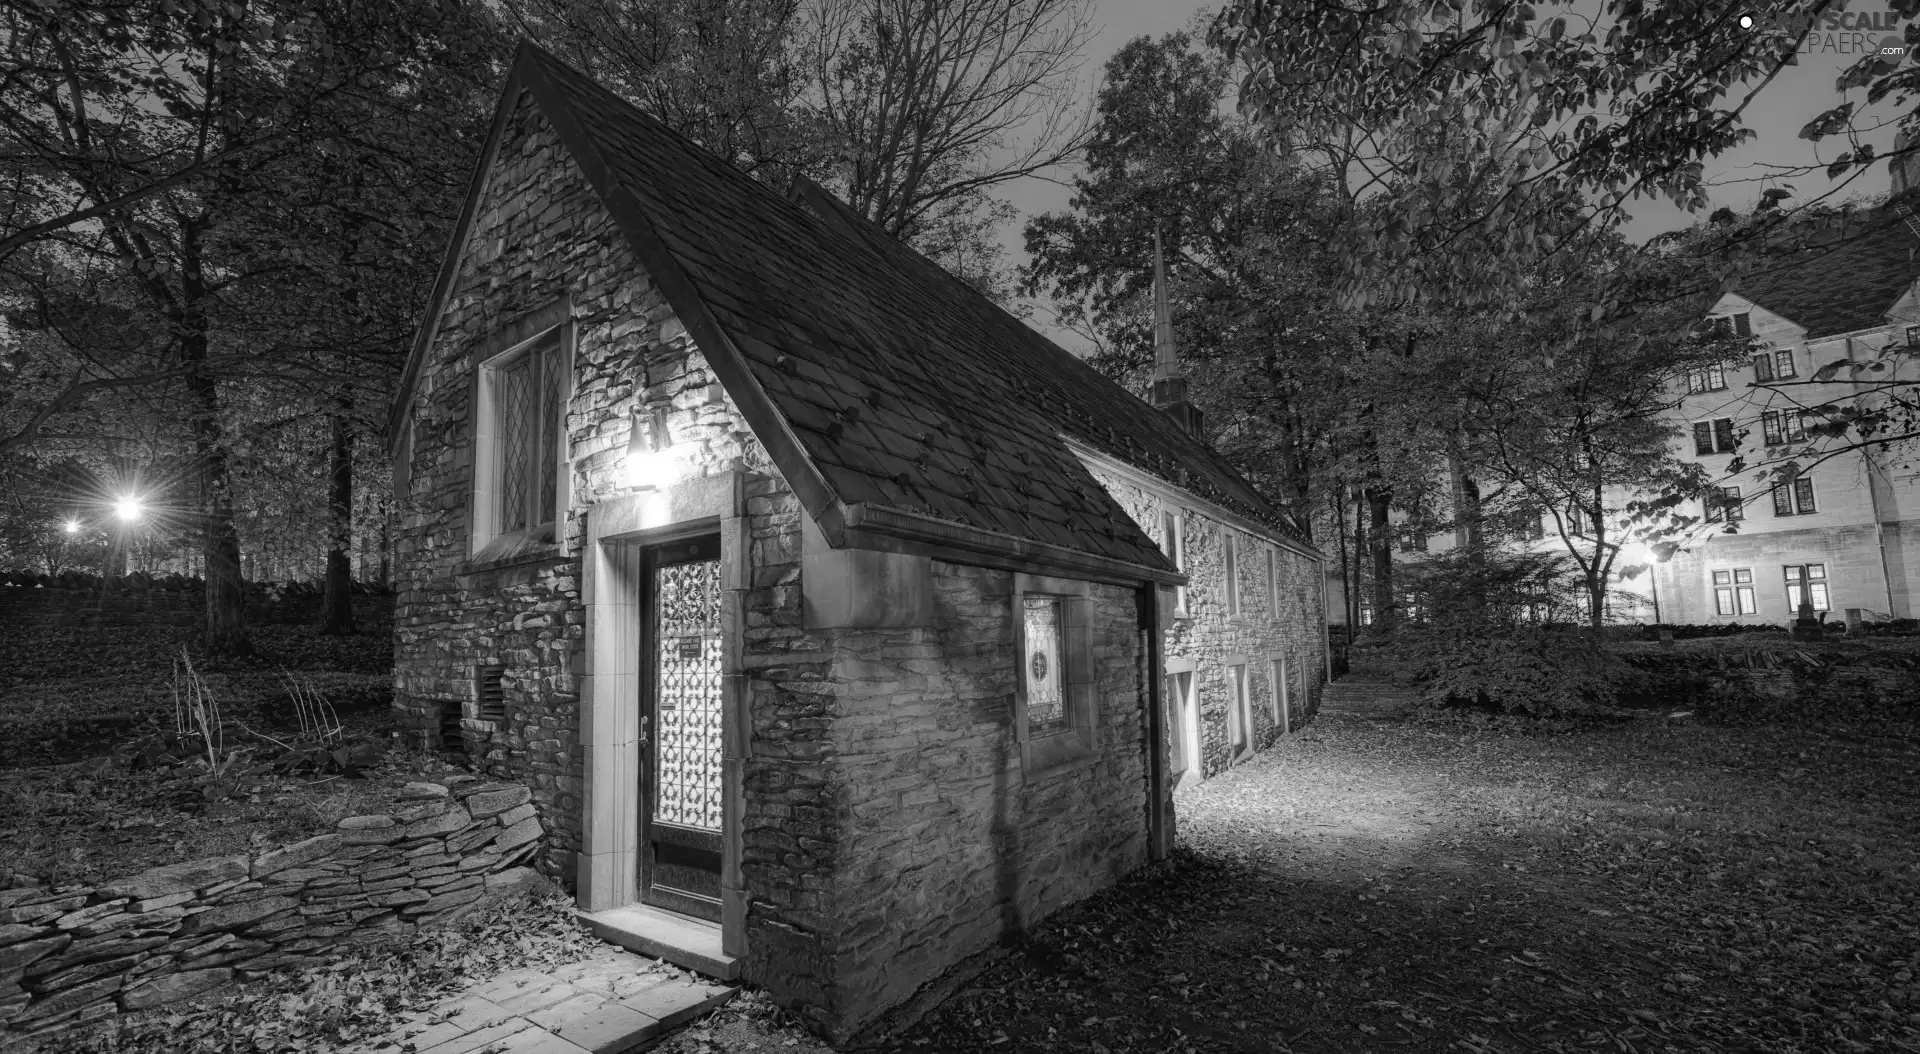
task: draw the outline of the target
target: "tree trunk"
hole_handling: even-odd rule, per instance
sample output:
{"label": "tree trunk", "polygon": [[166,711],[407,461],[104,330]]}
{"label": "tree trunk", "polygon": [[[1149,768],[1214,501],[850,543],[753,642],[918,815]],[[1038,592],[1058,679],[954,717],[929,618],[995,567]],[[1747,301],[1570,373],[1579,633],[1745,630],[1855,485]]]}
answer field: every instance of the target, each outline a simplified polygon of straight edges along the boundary
{"label": "tree trunk", "polygon": [[[1354,501],[1354,560],[1352,586],[1347,599],[1350,613],[1350,623],[1356,635],[1361,627],[1361,607],[1365,581],[1364,556],[1369,553],[1366,525],[1367,506],[1363,499]],[[1354,497],[1359,498],[1359,493],[1355,492]]]}
{"label": "tree trunk", "polygon": [[1397,621],[1397,609],[1393,587],[1392,535],[1389,522],[1389,512],[1392,493],[1389,487],[1367,487],[1364,493],[1370,516],[1369,543],[1371,547],[1373,583],[1374,629],[1381,635],[1390,635]]}
{"label": "tree trunk", "polygon": [[1455,543],[1464,556],[1467,567],[1466,603],[1469,611],[1478,612],[1485,608],[1486,580],[1482,505],[1478,483],[1466,473],[1464,463],[1457,452],[1450,452],[1448,458],[1454,500],[1455,518]]}
{"label": "tree trunk", "polygon": [[331,442],[329,454],[329,547],[326,554],[325,580],[321,611],[321,633],[343,635],[355,633],[351,600],[351,568],[353,477],[352,451],[353,433],[348,416],[349,402],[343,395],[337,401],[331,420]]}
{"label": "tree trunk", "polygon": [[[245,612],[245,591],[238,534],[234,520],[231,470],[216,378],[198,369],[187,380],[202,522],[202,553],[205,564],[205,644],[210,654],[240,656],[252,653]],[[200,306],[205,302],[206,288],[197,251],[197,229],[192,223],[182,223],[182,287],[187,308],[182,319],[182,360],[204,363],[210,351],[209,321]]]}

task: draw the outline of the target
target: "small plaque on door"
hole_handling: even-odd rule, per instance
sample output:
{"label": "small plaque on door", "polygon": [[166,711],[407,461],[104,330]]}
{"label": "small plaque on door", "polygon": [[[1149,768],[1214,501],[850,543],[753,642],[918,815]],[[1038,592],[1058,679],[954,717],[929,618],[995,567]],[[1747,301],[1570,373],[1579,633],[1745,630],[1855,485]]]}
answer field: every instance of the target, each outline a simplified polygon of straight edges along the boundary
{"label": "small plaque on door", "polygon": [[702,638],[696,637],[683,637],[678,641],[678,656],[683,659],[698,659],[702,657],[704,643]]}

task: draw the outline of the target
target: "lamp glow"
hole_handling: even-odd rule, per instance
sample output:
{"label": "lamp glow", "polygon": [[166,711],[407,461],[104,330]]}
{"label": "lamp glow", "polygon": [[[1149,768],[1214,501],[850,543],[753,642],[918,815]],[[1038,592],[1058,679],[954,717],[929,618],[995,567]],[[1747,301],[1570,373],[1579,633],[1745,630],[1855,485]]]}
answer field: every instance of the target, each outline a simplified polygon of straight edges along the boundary
{"label": "lamp glow", "polygon": [[143,510],[138,500],[132,497],[124,497],[115,502],[116,515],[122,520],[128,522],[134,522],[141,518]]}
{"label": "lamp glow", "polygon": [[67,534],[75,534],[79,532],[81,528],[79,521],[75,520],[67,520],[64,525],[64,529]]}
{"label": "lamp glow", "polygon": [[674,482],[681,474],[680,452],[674,448],[666,423],[666,409],[662,407],[632,417],[629,443],[622,465],[623,482],[628,486],[641,490],[660,490]]}

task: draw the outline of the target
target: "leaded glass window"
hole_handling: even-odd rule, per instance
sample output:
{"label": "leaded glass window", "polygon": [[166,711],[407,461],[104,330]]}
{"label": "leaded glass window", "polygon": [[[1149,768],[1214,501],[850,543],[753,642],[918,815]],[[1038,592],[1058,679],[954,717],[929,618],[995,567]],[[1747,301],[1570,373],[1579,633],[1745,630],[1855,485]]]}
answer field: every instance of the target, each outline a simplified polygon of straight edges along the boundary
{"label": "leaded glass window", "polygon": [[492,390],[493,428],[496,439],[494,479],[498,503],[490,534],[515,534],[555,522],[559,479],[559,446],[563,421],[566,375],[557,335],[540,341],[503,364],[488,366]]}
{"label": "leaded glass window", "polygon": [[1071,726],[1064,685],[1066,675],[1062,644],[1064,617],[1063,603],[1059,597],[1027,596],[1024,601],[1024,631],[1025,651],[1021,672],[1025,686],[1028,736],[1039,737],[1069,731]]}
{"label": "leaded glass window", "polygon": [[658,689],[657,799],[653,816],[664,822],[713,831],[721,830],[722,798],[721,614],[720,561],[711,560],[657,568],[654,584],[658,607],[657,637]]}

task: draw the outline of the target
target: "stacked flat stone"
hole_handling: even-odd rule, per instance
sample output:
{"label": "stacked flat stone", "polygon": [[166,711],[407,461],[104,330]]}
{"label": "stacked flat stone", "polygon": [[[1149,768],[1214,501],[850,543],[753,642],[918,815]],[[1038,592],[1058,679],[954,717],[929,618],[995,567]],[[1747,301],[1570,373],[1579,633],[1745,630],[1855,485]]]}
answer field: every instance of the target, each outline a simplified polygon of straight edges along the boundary
{"label": "stacked flat stone", "polygon": [[455,777],[442,782],[407,784],[391,814],[346,817],[335,831],[261,854],[208,858],[154,869],[101,885],[0,890],[0,1034],[36,1033],[70,1026],[120,1011],[145,1009],[202,993],[233,979],[250,980],[283,968],[309,965],[339,946],[411,933],[419,927],[444,924],[476,908],[483,898],[524,890],[544,881],[529,865],[544,846],[544,831],[525,785],[480,782],[472,777]]}

